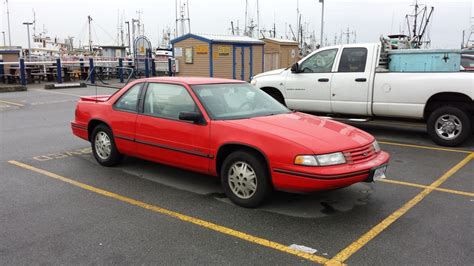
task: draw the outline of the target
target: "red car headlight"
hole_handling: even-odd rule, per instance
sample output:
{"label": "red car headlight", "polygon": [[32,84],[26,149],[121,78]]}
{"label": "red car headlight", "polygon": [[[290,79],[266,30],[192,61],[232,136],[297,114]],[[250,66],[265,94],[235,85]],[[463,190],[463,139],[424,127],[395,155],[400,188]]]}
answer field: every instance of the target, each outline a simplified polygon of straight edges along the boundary
{"label": "red car headlight", "polygon": [[341,152],[337,152],[335,153],[326,154],[320,155],[300,155],[296,156],[294,162],[296,165],[311,166],[327,166],[341,164],[347,163],[344,154]]}

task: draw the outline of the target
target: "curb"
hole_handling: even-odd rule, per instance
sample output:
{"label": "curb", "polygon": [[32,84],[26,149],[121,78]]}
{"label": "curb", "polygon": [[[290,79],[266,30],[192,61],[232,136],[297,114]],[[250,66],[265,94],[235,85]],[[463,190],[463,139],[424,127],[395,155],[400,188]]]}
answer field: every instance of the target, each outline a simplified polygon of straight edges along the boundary
{"label": "curb", "polygon": [[86,84],[81,82],[82,83],[75,83],[57,84],[46,84],[44,87],[44,88],[49,90],[52,89],[62,89],[73,88],[77,88],[86,87]]}
{"label": "curb", "polygon": [[0,86],[0,93],[3,92],[12,92],[23,91],[27,91],[27,87],[26,86],[16,85],[14,86]]}

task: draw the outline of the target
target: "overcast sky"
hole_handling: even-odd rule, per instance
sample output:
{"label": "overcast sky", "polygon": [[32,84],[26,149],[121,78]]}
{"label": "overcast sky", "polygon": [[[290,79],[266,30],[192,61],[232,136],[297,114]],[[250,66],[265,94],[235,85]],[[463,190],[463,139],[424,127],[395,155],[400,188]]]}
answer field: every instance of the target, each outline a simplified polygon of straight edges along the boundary
{"label": "overcast sky", "polygon": [[[174,28],[175,12],[175,0],[126,0],[73,0],[9,0],[12,37],[12,45],[27,45],[26,27],[21,22],[33,21],[33,8],[36,12],[37,32],[41,31],[44,24],[49,36],[63,38],[74,35],[76,47],[79,41],[87,42],[87,16],[91,15],[94,21],[93,40],[103,45],[113,44],[117,34],[117,14],[124,15],[126,20],[137,17],[137,10],[142,11],[142,20],[145,25],[145,33],[155,46],[158,42],[163,28],[168,27]],[[414,0],[325,0],[325,35],[332,43],[335,35],[348,28],[352,31],[356,31],[358,42],[376,42],[381,34],[398,33],[402,30],[407,33],[404,15],[412,11]],[[469,28],[473,12],[474,0],[421,0],[422,3],[435,7],[431,28],[429,32],[432,42],[432,47],[441,48],[460,48],[462,30]],[[245,0],[189,0],[192,33],[230,34],[230,21],[240,21],[240,26],[244,25]],[[285,35],[285,23],[295,25],[297,0],[260,0],[260,28],[270,28],[276,23],[277,37]],[[307,22],[310,30],[315,32],[318,37],[320,33],[321,5],[318,0],[299,0],[299,6],[303,22]],[[1,30],[7,32],[7,24],[5,0],[1,0]],[[256,18],[256,0],[249,0],[249,16]]]}

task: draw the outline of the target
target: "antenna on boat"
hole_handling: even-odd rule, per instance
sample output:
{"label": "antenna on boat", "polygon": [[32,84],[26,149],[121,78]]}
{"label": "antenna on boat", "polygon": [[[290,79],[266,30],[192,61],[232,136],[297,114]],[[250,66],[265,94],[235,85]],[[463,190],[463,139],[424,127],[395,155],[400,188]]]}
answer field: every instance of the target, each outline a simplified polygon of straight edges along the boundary
{"label": "antenna on boat", "polygon": [[33,23],[32,21],[33,25],[33,36],[36,36],[36,18],[35,11],[33,8]]}

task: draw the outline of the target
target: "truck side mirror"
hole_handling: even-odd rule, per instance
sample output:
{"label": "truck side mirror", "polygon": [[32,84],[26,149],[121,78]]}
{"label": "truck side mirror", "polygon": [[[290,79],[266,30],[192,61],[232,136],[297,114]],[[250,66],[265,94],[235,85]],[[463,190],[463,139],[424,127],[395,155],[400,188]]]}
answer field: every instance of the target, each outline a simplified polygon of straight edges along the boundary
{"label": "truck side mirror", "polygon": [[296,63],[292,65],[291,68],[291,72],[294,73],[299,73],[299,67],[298,63]]}

